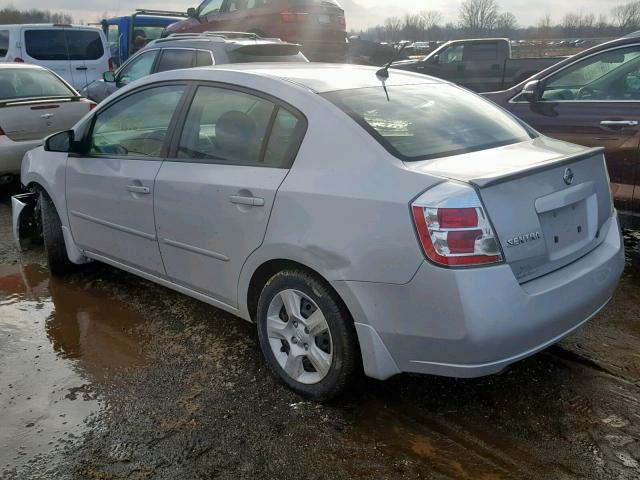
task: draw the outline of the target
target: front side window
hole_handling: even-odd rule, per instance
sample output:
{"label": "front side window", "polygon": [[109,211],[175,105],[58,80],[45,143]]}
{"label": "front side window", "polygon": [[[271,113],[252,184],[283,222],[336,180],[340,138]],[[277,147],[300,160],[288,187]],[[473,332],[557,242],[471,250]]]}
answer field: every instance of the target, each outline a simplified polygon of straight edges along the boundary
{"label": "front side window", "polygon": [[69,59],[73,61],[88,60],[98,60],[104,56],[104,48],[102,40],[98,32],[85,30],[65,30],[69,54]]}
{"label": "front side window", "polygon": [[46,70],[35,69],[8,69],[0,70],[0,100],[48,97],[71,97],[75,95],[59,78],[52,73]]}
{"label": "front side window", "polygon": [[24,34],[26,51],[29,57],[37,60],[60,61],[68,61],[69,58],[64,30],[61,29],[57,30],[27,30]]}
{"label": "front side window", "polygon": [[215,15],[219,14],[224,0],[205,0],[198,9],[198,15],[200,16]]}
{"label": "front side window", "polygon": [[474,61],[478,62],[483,61],[495,61],[498,57],[498,47],[497,43],[481,42],[480,43],[468,45],[464,52],[464,61]]}
{"label": "front side window", "polygon": [[482,150],[529,140],[534,134],[513,117],[496,106],[476,95],[451,85],[443,84],[423,84],[419,85],[387,87],[387,94],[381,86],[332,92],[323,95],[362,126],[391,153],[406,161],[423,160]]}
{"label": "front side window", "polygon": [[125,85],[139,79],[151,74],[152,69],[157,55],[158,55],[158,50],[151,50],[141,54],[122,67],[123,68],[117,73],[117,80],[119,85]]}
{"label": "front side window", "polygon": [[438,56],[439,62],[441,64],[458,63],[463,61],[464,45],[459,45],[457,46],[453,46],[446,49]]}
{"label": "front side window", "polygon": [[162,53],[155,72],[160,72],[181,69],[190,68],[194,66],[195,54],[195,50],[183,49],[164,49]]}
{"label": "front side window", "polygon": [[[285,167],[288,161],[289,146],[297,131],[296,127],[298,119],[271,101],[242,92],[215,87],[200,87],[195,96],[186,120],[178,151],[178,157],[186,159],[209,160],[213,163],[252,164],[279,167]],[[275,137],[267,144],[269,130],[272,124]]]}
{"label": "front side window", "polygon": [[545,82],[542,100],[550,101],[633,100],[640,98],[640,86],[637,81],[640,70],[640,46],[633,46],[601,53],[585,59],[563,70]]}
{"label": "front side window", "polygon": [[261,7],[265,5],[266,0],[230,0],[229,5],[229,10],[230,12],[238,10],[252,9]]}
{"label": "front side window", "polygon": [[7,55],[9,47],[10,32],[7,30],[0,30],[0,57],[4,57]]}
{"label": "front side window", "polygon": [[94,155],[111,156],[154,157],[160,156],[172,118],[186,88],[183,84],[151,88],[135,93],[121,100],[97,114],[91,136],[89,154]]}

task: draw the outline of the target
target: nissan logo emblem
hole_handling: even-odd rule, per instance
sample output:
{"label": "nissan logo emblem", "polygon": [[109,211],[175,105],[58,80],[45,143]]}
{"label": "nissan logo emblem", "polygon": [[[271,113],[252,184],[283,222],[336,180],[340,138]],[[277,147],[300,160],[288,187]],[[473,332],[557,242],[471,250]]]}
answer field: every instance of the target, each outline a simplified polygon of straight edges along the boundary
{"label": "nissan logo emblem", "polygon": [[574,174],[571,168],[566,168],[564,172],[563,179],[566,185],[571,185],[574,179]]}

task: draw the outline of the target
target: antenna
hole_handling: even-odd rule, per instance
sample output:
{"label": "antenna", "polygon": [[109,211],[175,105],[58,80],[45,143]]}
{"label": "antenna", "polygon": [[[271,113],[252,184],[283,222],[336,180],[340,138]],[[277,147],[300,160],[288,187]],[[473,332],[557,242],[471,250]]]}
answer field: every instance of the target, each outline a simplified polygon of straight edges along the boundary
{"label": "antenna", "polygon": [[407,43],[404,43],[398,50],[393,58],[380,69],[376,72],[376,76],[377,76],[383,79],[387,79],[389,77],[389,73],[388,70],[392,64],[394,62],[399,59],[400,56],[402,52],[407,45]]}

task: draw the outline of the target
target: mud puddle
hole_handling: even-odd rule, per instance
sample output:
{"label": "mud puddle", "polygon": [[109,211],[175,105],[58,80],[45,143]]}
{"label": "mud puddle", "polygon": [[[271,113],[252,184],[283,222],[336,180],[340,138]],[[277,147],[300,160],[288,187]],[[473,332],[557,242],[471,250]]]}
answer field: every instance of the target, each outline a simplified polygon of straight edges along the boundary
{"label": "mud puddle", "polygon": [[98,290],[86,289],[67,280],[51,279],[46,269],[39,265],[0,265],[0,417],[2,421],[0,432],[0,471],[11,466],[18,469],[39,455],[49,453],[70,443],[84,432],[87,419],[105,406],[94,388],[97,382],[105,382],[111,371],[142,364],[145,360],[139,352],[138,339],[130,328],[140,322],[140,317],[121,304],[108,298]]}

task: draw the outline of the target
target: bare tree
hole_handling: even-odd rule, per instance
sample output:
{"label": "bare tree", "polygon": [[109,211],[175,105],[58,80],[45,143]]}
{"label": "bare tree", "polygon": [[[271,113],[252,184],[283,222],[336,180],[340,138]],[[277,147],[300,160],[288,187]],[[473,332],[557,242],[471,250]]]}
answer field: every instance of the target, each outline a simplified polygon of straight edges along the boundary
{"label": "bare tree", "polygon": [[476,35],[494,29],[499,15],[499,11],[498,6],[495,0],[464,0],[460,6],[459,17],[460,27],[472,34]]}
{"label": "bare tree", "polygon": [[402,30],[403,22],[400,18],[396,17],[391,17],[386,19],[384,24],[386,37],[390,40],[394,42],[401,41],[400,34]]}
{"label": "bare tree", "polygon": [[514,14],[510,12],[505,12],[498,15],[495,26],[495,28],[500,36],[510,37],[517,27],[517,20]]}
{"label": "bare tree", "polygon": [[640,24],[640,1],[635,1],[620,5],[617,6],[611,10],[612,20],[613,18],[613,24],[619,28],[621,32],[637,29]]}
{"label": "bare tree", "polygon": [[435,10],[425,10],[427,11],[422,11],[418,14],[422,17],[423,21],[424,28],[428,31],[440,25],[443,19],[443,15],[439,11]]}

